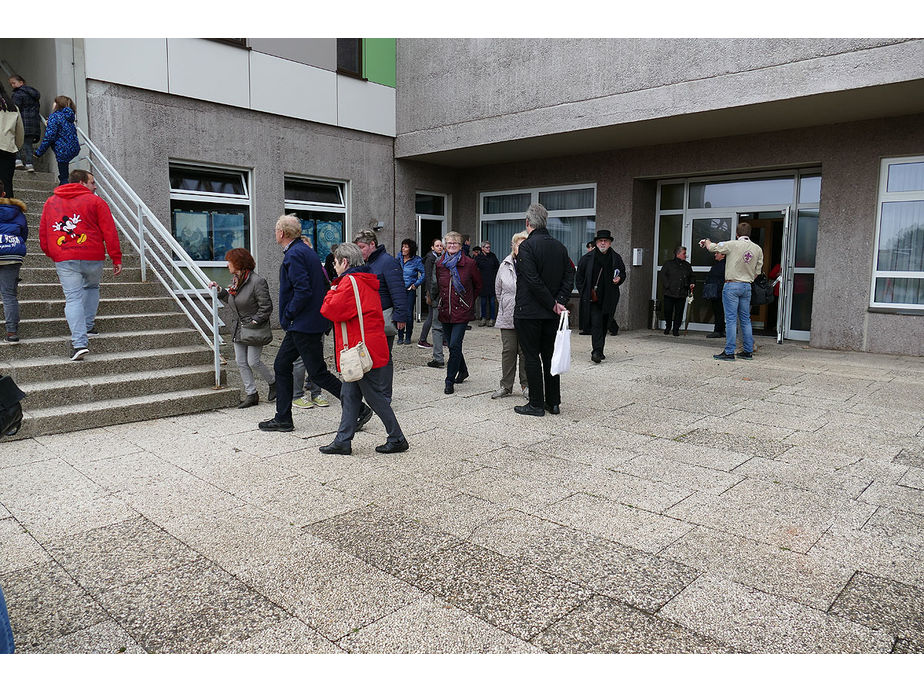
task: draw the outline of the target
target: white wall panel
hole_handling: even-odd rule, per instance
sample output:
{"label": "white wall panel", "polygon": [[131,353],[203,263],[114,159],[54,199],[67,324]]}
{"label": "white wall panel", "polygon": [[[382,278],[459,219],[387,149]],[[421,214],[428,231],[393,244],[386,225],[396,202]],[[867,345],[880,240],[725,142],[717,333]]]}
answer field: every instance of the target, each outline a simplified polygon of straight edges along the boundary
{"label": "white wall panel", "polygon": [[337,125],[337,80],[334,72],[317,68],[257,52],[250,51],[250,79],[251,109],[334,125]]}
{"label": "white wall panel", "polygon": [[245,108],[250,107],[249,80],[249,51],[212,41],[201,39],[167,39],[167,53],[169,84],[169,92],[173,94]]}
{"label": "white wall panel", "polygon": [[396,90],[393,88],[348,77],[338,75],[337,81],[338,85],[337,103],[338,109],[338,126],[350,128],[395,137],[396,131]]}
{"label": "white wall panel", "polygon": [[166,92],[168,88],[167,63],[167,39],[91,39],[84,39],[86,78],[100,80],[157,91]]}

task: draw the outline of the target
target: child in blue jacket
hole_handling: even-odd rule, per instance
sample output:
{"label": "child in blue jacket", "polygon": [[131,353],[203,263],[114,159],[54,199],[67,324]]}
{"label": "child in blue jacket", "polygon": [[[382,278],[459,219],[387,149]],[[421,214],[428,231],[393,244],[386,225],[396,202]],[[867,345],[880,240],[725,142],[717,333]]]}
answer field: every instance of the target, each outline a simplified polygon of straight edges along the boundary
{"label": "child in blue jacket", "polygon": [[54,108],[48,119],[45,133],[41,142],[35,152],[35,156],[41,157],[49,147],[53,149],[58,166],[59,174],[59,184],[64,185],[68,183],[70,161],[78,155],[80,149],[75,122],[75,104],[68,96],[57,96],[54,100]]}

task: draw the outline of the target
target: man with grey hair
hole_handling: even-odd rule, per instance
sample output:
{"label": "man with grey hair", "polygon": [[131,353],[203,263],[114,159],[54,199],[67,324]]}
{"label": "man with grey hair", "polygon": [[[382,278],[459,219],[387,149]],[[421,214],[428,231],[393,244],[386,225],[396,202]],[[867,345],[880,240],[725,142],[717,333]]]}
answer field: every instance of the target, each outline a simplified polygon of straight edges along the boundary
{"label": "man with grey hair", "polygon": [[[369,271],[376,275],[379,281],[379,290],[382,308],[386,316],[385,330],[390,355],[397,329],[403,329],[410,318],[409,298],[404,282],[402,267],[399,261],[385,251],[385,247],[377,243],[377,234],[370,229],[364,229],[354,235],[353,242],[360,248]],[[387,394],[390,399],[392,393],[393,363],[390,358],[384,372],[388,380]],[[389,308],[392,311],[389,318]]]}
{"label": "man with grey hair", "polygon": [[[285,334],[274,363],[277,387],[276,414],[273,418],[259,423],[260,431],[285,432],[294,430],[292,415],[293,375],[293,362],[301,356],[310,380],[329,392],[339,400],[341,395],[342,382],[328,370],[323,355],[323,337],[331,323],[319,312],[327,290],[327,286],[322,265],[318,256],[309,246],[301,241],[301,222],[293,215],[283,215],[277,221],[275,228],[275,240],[282,249],[284,256],[279,272],[279,319]],[[372,415],[372,410],[366,406],[360,414],[358,427],[364,425]]]}
{"label": "man with grey hair", "polygon": [[521,243],[518,250],[516,300],[514,311],[514,324],[525,358],[529,396],[529,404],[514,407],[515,413],[543,417],[545,413],[560,414],[560,375],[551,376],[551,362],[559,319],[572,292],[575,272],[566,247],[547,231],[547,210],[542,204],[532,204],[526,212],[526,231],[530,236]]}

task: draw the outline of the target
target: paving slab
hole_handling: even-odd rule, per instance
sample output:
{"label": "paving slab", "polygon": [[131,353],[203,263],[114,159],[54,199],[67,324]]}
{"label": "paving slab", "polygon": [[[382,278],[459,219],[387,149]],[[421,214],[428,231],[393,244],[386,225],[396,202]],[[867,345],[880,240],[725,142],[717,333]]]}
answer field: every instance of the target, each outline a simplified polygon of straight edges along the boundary
{"label": "paving slab", "polygon": [[580,606],[552,625],[532,640],[534,644],[551,653],[643,654],[712,653],[734,653],[733,648],[668,620],[642,612],[618,601],[604,596],[597,596]]}
{"label": "paving slab", "polygon": [[284,611],[234,577],[205,560],[201,559],[98,594],[96,599],[124,630],[148,652],[171,653],[205,653],[217,651],[257,630],[261,630],[286,618]]}
{"label": "paving slab", "polygon": [[222,654],[345,654],[344,650],[325,638],[298,619],[293,617],[265,629],[248,638],[239,641],[219,651]]}
{"label": "paving slab", "polygon": [[113,620],[107,620],[84,629],[73,632],[51,640],[29,651],[34,653],[53,654],[142,654],[146,652],[130,635]]}
{"label": "paving slab", "polygon": [[924,646],[924,589],[861,572],[857,572],[829,609],[829,613]]}
{"label": "paving slab", "polygon": [[351,652],[371,654],[426,654],[431,653],[454,654],[473,653],[482,654],[539,653],[540,649],[463,611],[446,602],[428,595],[339,640],[337,645]]}
{"label": "paving slab", "polygon": [[660,616],[743,651],[759,653],[880,653],[891,651],[895,639],[875,630],[803,605],[753,589],[713,575],[706,575],[701,577],[659,612]]}
{"label": "paving slab", "polygon": [[39,542],[16,520],[11,516],[0,518],[0,548],[2,548],[2,563],[0,563],[0,572],[11,572],[53,560],[51,556]]}

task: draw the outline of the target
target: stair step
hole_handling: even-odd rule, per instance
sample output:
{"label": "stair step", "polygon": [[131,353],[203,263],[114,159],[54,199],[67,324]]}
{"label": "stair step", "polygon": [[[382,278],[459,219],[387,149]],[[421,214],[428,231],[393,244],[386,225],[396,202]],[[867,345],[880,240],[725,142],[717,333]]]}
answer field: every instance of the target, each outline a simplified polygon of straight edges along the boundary
{"label": "stair step", "polygon": [[[20,277],[23,282],[38,284],[50,284],[58,282],[58,277],[52,261],[47,260],[47,265],[38,267],[32,267],[28,265],[30,255],[26,257],[26,264],[20,269]],[[113,278],[111,262],[107,258],[103,273],[103,280],[109,282],[119,282],[123,281],[134,282],[141,282],[141,267],[133,267],[123,266],[123,270],[118,278]]]}
{"label": "stair step", "polygon": [[[209,348],[197,330],[187,324],[181,328],[174,328],[167,331],[142,329],[105,332],[97,336],[90,337],[90,347],[94,355],[125,352],[143,349],[157,349],[172,346],[200,345]],[[58,358],[68,358],[70,354],[70,343],[69,330],[64,334],[52,336],[33,336],[25,332],[21,323],[19,334],[21,341],[17,343],[0,342],[0,363],[14,363],[20,360],[43,357]]]}
{"label": "stair step", "polygon": [[[199,389],[215,385],[214,367],[210,364],[123,373],[109,373],[101,375],[93,375],[82,378],[73,377],[63,380],[17,383],[26,394],[29,408],[35,410],[53,406],[71,405],[71,411],[82,408],[74,406],[87,403],[136,396],[140,394],[155,394],[180,390]],[[84,358],[93,358],[91,353]]]}
{"label": "stair step", "polygon": [[83,361],[70,362],[67,348],[57,349],[55,354],[12,359],[4,366],[3,359],[19,349],[0,350],[0,371],[11,376],[18,382],[63,381],[70,378],[85,378],[107,374],[125,373],[132,371],[154,371],[167,367],[207,366],[213,370],[213,353],[201,340],[197,343],[148,349],[136,344],[136,350],[98,353],[96,346],[100,343],[96,337],[90,343],[91,353]]}
{"label": "stair step", "polygon": [[23,403],[25,412],[23,426],[18,435],[8,440],[82,430],[86,429],[187,414],[236,406],[240,400],[240,391],[236,388],[224,388],[220,390],[201,388],[197,389],[129,397],[119,399],[84,403],[77,412],[72,405],[68,405],[32,410],[28,398]]}
{"label": "stair step", "polygon": [[[98,315],[108,317],[131,314],[169,312],[177,308],[177,303],[170,297],[131,297],[101,298],[99,302]],[[58,318],[64,314],[65,298],[59,288],[59,295],[56,299],[33,300],[19,300],[20,316],[36,319],[49,318]],[[2,305],[0,305],[0,315],[4,314]]]}
{"label": "stair step", "polygon": [[[107,333],[131,330],[132,328],[147,330],[157,329],[170,330],[179,327],[186,327],[189,323],[185,315],[180,312],[161,312],[157,313],[131,314],[114,316],[102,315],[97,315],[96,322],[102,332]],[[19,332],[26,336],[62,336],[69,335],[70,331],[62,311],[59,316],[52,318],[27,318],[20,321]]]}
{"label": "stair step", "polygon": [[[121,298],[164,297],[165,290],[157,280],[145,282],[124,282],[120,281],[101,284],[100,289],[101,299]],[[63,294],[59,282],[52,283],[20,283],[18,291],[20,302],[39,300],[54,300],[63,299]]]}

